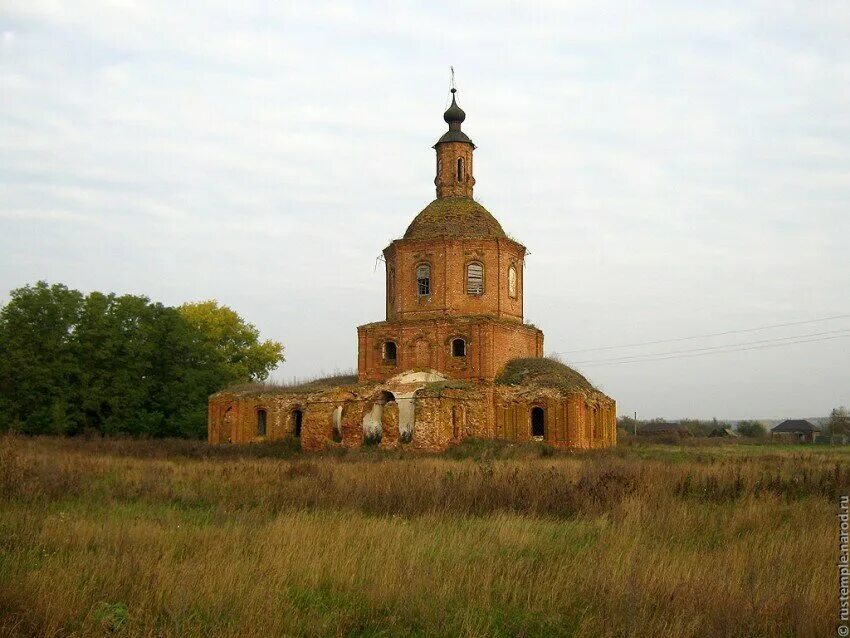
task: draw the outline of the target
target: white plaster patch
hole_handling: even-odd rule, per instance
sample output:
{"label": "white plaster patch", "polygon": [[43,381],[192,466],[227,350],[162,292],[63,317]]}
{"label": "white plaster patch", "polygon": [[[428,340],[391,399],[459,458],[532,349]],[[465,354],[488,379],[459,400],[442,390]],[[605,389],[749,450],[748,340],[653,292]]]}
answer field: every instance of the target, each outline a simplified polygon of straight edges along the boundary
{"label": "white plaster patch", "polygon": [[342,438],[342,418],[343,406],[339,405],[334,409],[333,414],[333,426],[336,436]]}
{"label": "white plaster patch", "polygon": [[415,420],[415,393],[429,383],[447,380],[446,376],[438,372],[431,370],[429,371],[407,371],[393,377],[387,381],[386,385],[394,395],[399,408],[399,431],[400,439],[408,441],[412,440]]}

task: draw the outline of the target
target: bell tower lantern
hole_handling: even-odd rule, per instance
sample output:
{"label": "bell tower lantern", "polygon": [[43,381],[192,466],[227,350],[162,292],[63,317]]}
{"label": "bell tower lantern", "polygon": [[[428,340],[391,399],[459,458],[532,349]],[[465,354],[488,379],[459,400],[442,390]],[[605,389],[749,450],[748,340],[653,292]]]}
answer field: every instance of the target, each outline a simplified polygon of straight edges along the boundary
{"label": "bell tower lantern", "polygon": [[527,249],[522,244],[507,236],[497,219],[473,197],[473,154],[476,146],[460,128],[467,115],[457,104],[455,88],[451,89],[451,104],[442,117],[449,126],[433,147],[436,152],[436,198],[417,214],[401,238],[393,240],[383,251],[386,273],[386,320],[358,326],[358,376],[361,381],[385,381],[407,371],[428,371],[456,379],[493,381],[510,359],[543,356],[543,332],[523,321],[523,267]]}
{"label": "bell tower lantern", "polygon": [[437,166],[435,181],[437,198],[456,197],[465,197],[472,198],[475,181],[473,174],[473,153],[475,146],[471,140],[461,129],[461,125],[467,115],[458,105],[455,98],[456,88],[451,88],[452,100],[450,107],[444,113],[444,120],[449,125],[449,129],[435,144]]}

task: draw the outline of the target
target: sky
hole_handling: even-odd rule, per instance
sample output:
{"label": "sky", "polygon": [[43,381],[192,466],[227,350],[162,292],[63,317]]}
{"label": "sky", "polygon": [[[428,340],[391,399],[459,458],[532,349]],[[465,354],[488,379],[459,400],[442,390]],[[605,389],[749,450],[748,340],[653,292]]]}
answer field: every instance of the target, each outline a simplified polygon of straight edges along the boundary
{"label": "sky", "polygon": [[[545,331],[545,350],[580,370],[618,402],[618,412],[645,418],[781,418],[819,416],[850,402],[850,2],[677,2],[434,2],[342,3],[5,0],[0,5],[0,303],[16,288],[42,279],[85,291],[143,294],[168,304],[217,298],[285,346],[287,360],[273,375],[283,381],[356,368],[356,325],[384,318],[384,276],[380,253],[434,197],[432,145],[445,129],[450,65],[454,65],[465,130],[475,142],[475,195],[528,250],[525,277],[525,316]],[[622,346],[728,332],[724,335],[634,347]]]}

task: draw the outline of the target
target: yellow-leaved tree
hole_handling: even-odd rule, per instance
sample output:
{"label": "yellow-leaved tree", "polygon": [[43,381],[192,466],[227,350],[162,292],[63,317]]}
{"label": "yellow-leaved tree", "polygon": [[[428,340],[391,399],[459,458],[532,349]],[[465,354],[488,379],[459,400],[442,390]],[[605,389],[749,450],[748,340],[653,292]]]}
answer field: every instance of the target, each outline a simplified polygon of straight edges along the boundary
{"label": "yellow-leaved tree", "polygon": [[245,321],[232,309],[213,300],[200,302],[184,304],[178,308],[180,314],[205,342],[205,351],[215,358],[224,378],[230,383],[264,380],[277,365],[284,360],[282,343],[271,340],[260,341],[258,329],[252,324]]}

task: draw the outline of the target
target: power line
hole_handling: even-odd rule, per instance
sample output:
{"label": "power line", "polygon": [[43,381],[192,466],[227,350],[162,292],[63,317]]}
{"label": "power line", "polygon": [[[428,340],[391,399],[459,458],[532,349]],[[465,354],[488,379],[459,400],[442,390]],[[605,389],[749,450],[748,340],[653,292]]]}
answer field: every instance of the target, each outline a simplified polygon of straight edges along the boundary
{"label": "power line", "polygon": [[597,359],[573,362],[575,365],[584,364],[591,364],[623,361],[633,359],[639,360],[648,357],[652,357],[708,351],[759,344],[788,341],[799,339],[845,333],[850,332],[850,328],[841,328],[843,329],[822,332],[758,340],[712,346],[682,350],[671,351],[640,354],[617,357],[609,359]]}
{"label": "power line", "polygon": [[769,325],[751,328],[683,337],[611,346],[606,346],[591,348],[578,349],[563,352],[562,354],[572,354],[584,352],[612,350],[684,341],[736,334],[740,334],[784,327],[794,326],[841,319],[850,317],[850,314],[838,315],[808,320]]}
{"label": "power line", "polygon": [[798,344],[820,342],[850,337],[850,334],[843,334],[834,336],[772,344],[725,350],[668,356],[622,361],[587,363],[585,367],[620,365],[674,359],[688,358],[729,353],[789,346]]}

